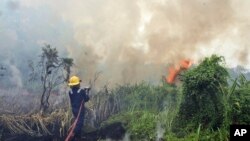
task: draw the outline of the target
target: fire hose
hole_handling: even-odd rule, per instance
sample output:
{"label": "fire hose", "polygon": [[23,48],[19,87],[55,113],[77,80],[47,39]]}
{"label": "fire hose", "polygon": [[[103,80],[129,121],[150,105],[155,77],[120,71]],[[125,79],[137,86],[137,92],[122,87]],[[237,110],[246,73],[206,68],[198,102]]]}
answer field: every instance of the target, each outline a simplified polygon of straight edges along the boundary
{"label": "fire hose", "polygon": [[[69,129],[69,133],[65,140],[66,141],[71,141],[74,136],[74,134],[73,133],[75,128],[80,116],[80,114],[84,105],[84,99],[83,99],[80,106],[77,116],[73,123],[70,127]],[[89,93],[89,92],[91,88],[92,87],[86,87],[88,88],[84,88],[85,91],[88,95]]]}
{"label": "fire hose", "polygon": [[84,101],[83,99],[80,106],[77,116],[77,117],[74,121],[72,125],[71,125],[69,129],[69,133],[65,140],[66,141],[71,141],[72,140],[74,136],[73,132],[79,119],[80,114],[83,106],[84,104],[83,105]]}

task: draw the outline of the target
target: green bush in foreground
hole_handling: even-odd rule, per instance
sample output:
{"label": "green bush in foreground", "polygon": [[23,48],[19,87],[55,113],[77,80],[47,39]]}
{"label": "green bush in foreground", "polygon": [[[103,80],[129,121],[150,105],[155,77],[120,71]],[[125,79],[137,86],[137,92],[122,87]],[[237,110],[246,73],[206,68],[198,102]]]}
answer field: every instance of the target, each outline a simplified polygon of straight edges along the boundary
{"label": "green bush in foreground", "polygon": [[158,119],[158,118],[157,114],[146,111],[135,111],[133,112],[129,112],[116,115],[112,116],[109,120],[103,123],[102,126],[104,126],[114,122],[122,122],[127,130],[130,134],[131,140],[140,140],[142,139],[153,140],[151,141],[155,140],[156,134],[156,126]]}
{"label": "green bush in foreground", "polygon": [[198,65],[192,68],[181,75],[182,85],[177,87],[164,84],[161,86],[154,86],[143,83],[135,85],[127,86],[125,92],[123,85],[113,91],[114,95],[118,96],[121,105],[121,109],[118,114],[111,116],[103,125],[115,122],[122,122],[129,133],[131,141],[144,140],[150,141],[152,140],[156,140],[159,135],[158,126],[162,127],[163,133],[162,140],[179,141],[204,141],[208,140],[217,141],[228,141],[229,137],[229,125],[234,123],[241,124],[246,124],[250,123],[250,82],[246,80],[243,76],[235,80],[232,86],[228,86],[228,80],[229,76],[227,71],[223,64],[223,58],[214,55],[206,59]]}
{"label": "green bush in foreground", "polygon": [[229,102],[230,107],[229,108],[229,113],[230,119],[232,124],[249,124],[250,122],[250,81],[246,80],[246,79],[242,74],[235,82],[236,86],[234,92],[230,95]]}
{"label": "green bush in foreground", "polygon": [[182,77],[183,85],[183,101],[181,104],[179,112],[177,117],[175,121],[175,125],[174,130],[178,130],[179,127],[187,130],[188,132],[194,129],[198,128],[200,123],[202,128],[215,129],[219,128],[223,124],[224,107],[222,101],[223,96],[221,92],[220,87],[227,86],[227,82],[228,74],[227,70],[220,64],[224,58],[214,55],[209,58],[205,58],[200,65],[191,69],[184,73]]}

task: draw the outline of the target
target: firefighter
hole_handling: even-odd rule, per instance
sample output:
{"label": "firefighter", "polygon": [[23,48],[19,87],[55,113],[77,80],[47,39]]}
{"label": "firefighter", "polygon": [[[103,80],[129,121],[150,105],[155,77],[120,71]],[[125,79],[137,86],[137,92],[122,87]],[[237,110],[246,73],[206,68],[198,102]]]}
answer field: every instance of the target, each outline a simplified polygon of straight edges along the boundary
{"label": "firefighter", "polygon": [[67,136],[66,141],[71,141],[76,140],[81,137],[81,130],[83,126],[84,120],[84,111],[85,111],[84,107],[84,103],[89,101],[89,95],[88,95],[90,88],[86,88],[82,89],[80,87],[80,82],[81,82],[80,78],[76,76],[72,76],[69,80],[68,86],[69,85],[71,89],[69,92],[70,101],[73,115],[75,120],[70,129],[68,137]]}

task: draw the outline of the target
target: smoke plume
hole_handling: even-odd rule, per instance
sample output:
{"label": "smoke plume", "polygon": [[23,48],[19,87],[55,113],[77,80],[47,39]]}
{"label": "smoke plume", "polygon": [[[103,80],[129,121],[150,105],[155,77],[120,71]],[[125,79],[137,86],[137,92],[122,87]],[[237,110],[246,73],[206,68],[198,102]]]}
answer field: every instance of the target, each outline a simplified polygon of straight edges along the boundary
{"label": "smoke plume", "polygon": [[[228,65],[240,64],[250,67],[249,60],[249,45],[248,40],[250,36],[249,32],[250,20],[250,2],[246,1],[226,0],[192,0],[188,1],[182,0],[108,0],[63,0],[46,0],[42,1],[38,0],[18,0],[10,2],[4,1],[0,4],[7,7],[2,13],[1,18],[7,18],[3,25],[4,29],[1,34],[6,40],[0,40],[4,48],[15,48],[20,53],[28,54],[21,50],[20,46],[29,51],[28,56],[38,52],[40,48],[41,42],[46,42],[57,48],[62,52],[75,60],[76,67],[73,72],[81,77],[86,83],[93,78],[96,72],[102,72],[97,82],[99,86],[106,84],[113,85],[119,83],[135,83],[144,80],[149,82],[156,83],[160,81],[162,75],[166,75],[168,65],[177,63],[183,59],[190,59],[197,62],[204,57],[214,53],[225,56]],[[6,45],[7,41],[11,45]]]}
{"label": "smoke plume", "polygon": [[[140,80],[159,80],[160,76],[166,72],[166,65],[170,63],[176,63],[184,58],[188,58],[192,59],[194,55],[199,48],[199,44],[208,44],[215,39],[222,33],[226,32],[235,23],[235,16],[230,1],[224,0],[219,2],[215,0],[209,1],[196,1],[198,0],[186,1],[181,0],[175,1],[125,1],[115,1],[109,0],[107,3],[99,7],[98,12],[91,16],[91,22],[77,26],[75,39],[85,48],[69,48],[75,57],[76,62],[79,66],[80,72],[84,78],[89,79],[93,76],[96,71],[103,71],[103,79],[116,83],[136,82]],[[199,59],[204,56],[198,56]],[[75,54],[76,51],[80,54]]]}

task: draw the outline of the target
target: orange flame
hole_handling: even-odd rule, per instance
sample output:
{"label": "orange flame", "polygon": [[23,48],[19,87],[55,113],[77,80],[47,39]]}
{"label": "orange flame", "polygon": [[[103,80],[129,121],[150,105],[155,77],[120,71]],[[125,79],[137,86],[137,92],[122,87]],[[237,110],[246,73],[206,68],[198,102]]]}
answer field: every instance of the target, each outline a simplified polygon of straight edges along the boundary
{"label": "orange flame", "polygon": [[185,70],[189,68],[190,68],[190,67],[192,64],[193,63],[189,60],[182,60],[180,63],[180,67]]}
{"label": "orange flame", "polygon": [[167,78],[166,76],[166,82],[170,84],[173,84],[175,81],[177,76],[182,70],[186,70],[191,67],[192,63],[190,60],[182,60],[177,68],[173,67],[170,67],[169,69],[169,73]]}

